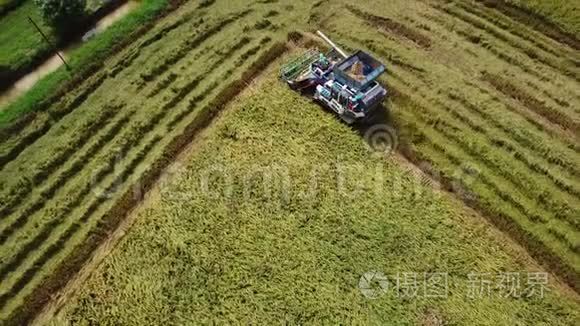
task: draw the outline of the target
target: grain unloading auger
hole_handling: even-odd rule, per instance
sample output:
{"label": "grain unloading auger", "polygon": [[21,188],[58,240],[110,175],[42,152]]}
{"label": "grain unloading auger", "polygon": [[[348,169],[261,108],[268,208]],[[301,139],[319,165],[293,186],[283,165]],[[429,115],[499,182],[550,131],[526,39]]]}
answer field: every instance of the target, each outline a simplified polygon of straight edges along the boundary
{"label": "grain unloading auger", "polygon": [[373,110],[387,97],[387,91],[376,80],[385,70],[384,65],[366,53],[360,50],[349,56],[318,30],[317,34],[333,48],[330,52],[324,53],[315,49],[311,49],[299,57],[283,66],[281,70],[281,77],[293,90],[313,94],[314,99],[335,112],[348,124],[363,120],[372,115]]}

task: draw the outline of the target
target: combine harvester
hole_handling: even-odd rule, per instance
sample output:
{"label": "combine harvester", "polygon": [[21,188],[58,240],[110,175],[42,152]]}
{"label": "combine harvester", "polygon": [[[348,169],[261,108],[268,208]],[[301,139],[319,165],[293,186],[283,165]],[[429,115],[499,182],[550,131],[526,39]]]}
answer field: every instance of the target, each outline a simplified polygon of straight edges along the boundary
{"label": "combine harvester", "polygon": [[349,125],[359,121],[365,121],[370,117],[376,108],[387,97],[387,91],[376,80],[385,70],[384,65],[366,53],[359,50],[355,54],[348,56],[328,38],[322,32],[317,31],[318,35],[323,39],[334,49],[325,54],[315,49],[308,50],[305,54],[283,66],[281,70],[281,79],[287,82],[291,89],[298,91],[304,94],[312,94],[313,99],[335,112]]}

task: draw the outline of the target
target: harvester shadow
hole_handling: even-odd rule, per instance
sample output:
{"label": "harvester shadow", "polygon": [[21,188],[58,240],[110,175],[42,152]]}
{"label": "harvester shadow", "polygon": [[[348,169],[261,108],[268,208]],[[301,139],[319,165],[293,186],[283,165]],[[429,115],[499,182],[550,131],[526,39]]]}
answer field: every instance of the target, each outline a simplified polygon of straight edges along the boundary
{"label": "harvester shadow", "polygon": [[380,104],[369,118],[363,121],[355,123],[351,126],[361,137],[363,141],[372,148],[376,150],[383,150],[387,149],[391,151],[396,149],[398,142],[398,137],[397,126],[390,111],[386,105]]}

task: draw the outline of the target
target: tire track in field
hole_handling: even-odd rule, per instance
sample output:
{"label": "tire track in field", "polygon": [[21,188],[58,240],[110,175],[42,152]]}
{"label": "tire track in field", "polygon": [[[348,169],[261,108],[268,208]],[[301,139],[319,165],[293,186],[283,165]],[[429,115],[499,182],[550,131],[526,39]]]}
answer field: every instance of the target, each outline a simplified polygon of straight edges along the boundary
{"label": "tire track in field", "polygon": [[[82,216],[80,220],[72,224],[72,227],[68,229],[64,235],[54,244],[59,244],[61,248],[66,241],[63,238],[69,239],[83,223],[79,222],[86,222],[91,215],[104,201],[98,200],[92,203]],[[131,174],[134,168],[146,155],[150,150],[161,138],[158,134],[150,143],[145,146],[145,149],[140,151],[139,159],[133,161],[116,179],[110,185],[115,185],[124,180]],[[28,279],[32,278],[34,274],[28,270],[15,284],[10,292],[15,293],[25,285]],[[206,76],[223,64],[223,60],[218,59],[208,70],[201,73],[200,76]],[[223,59],[231,55],[240,48],[238,44],[246,45],[247,40],[241,40],[234,46],[235,50],[224,52]],[[175,99],[183,100],[184,95],[180,92],[163,107],[171,108],[176,104]],[[39,261],[35,262],[32,266],[35,271],[40,269],[41,262],[45,262],[49,260],[44,254]],[[144,127],[144,129],[153,129],[153,125],[157,126],[162,119],[154,117],[151,121],[151,127]],[[196,85],[200,82],[195,79],[183,87],[183,89],[190,89],[192,85]],[[3,302],[7,299],[8,293],[0,296],[0,308],[4,306]],[[40,239],[38,243],[45,244],[45,239]],[[159,114],[163,112],[168,112],[168,110],[162,110]],[[52,255],[56,254],[56,249]]]}

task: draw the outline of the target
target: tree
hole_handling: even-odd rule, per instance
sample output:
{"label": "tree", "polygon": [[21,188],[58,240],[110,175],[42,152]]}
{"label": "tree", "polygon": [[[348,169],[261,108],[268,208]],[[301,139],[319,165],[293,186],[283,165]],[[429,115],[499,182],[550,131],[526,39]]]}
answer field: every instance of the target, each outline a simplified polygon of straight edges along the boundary
{"label": "tree", "polygon": [[64,32],[69,28],[74,26],[82,21],[85,14],[86,0],[34,0],[36,4],[39,8],[44,18],[56,28]]}

